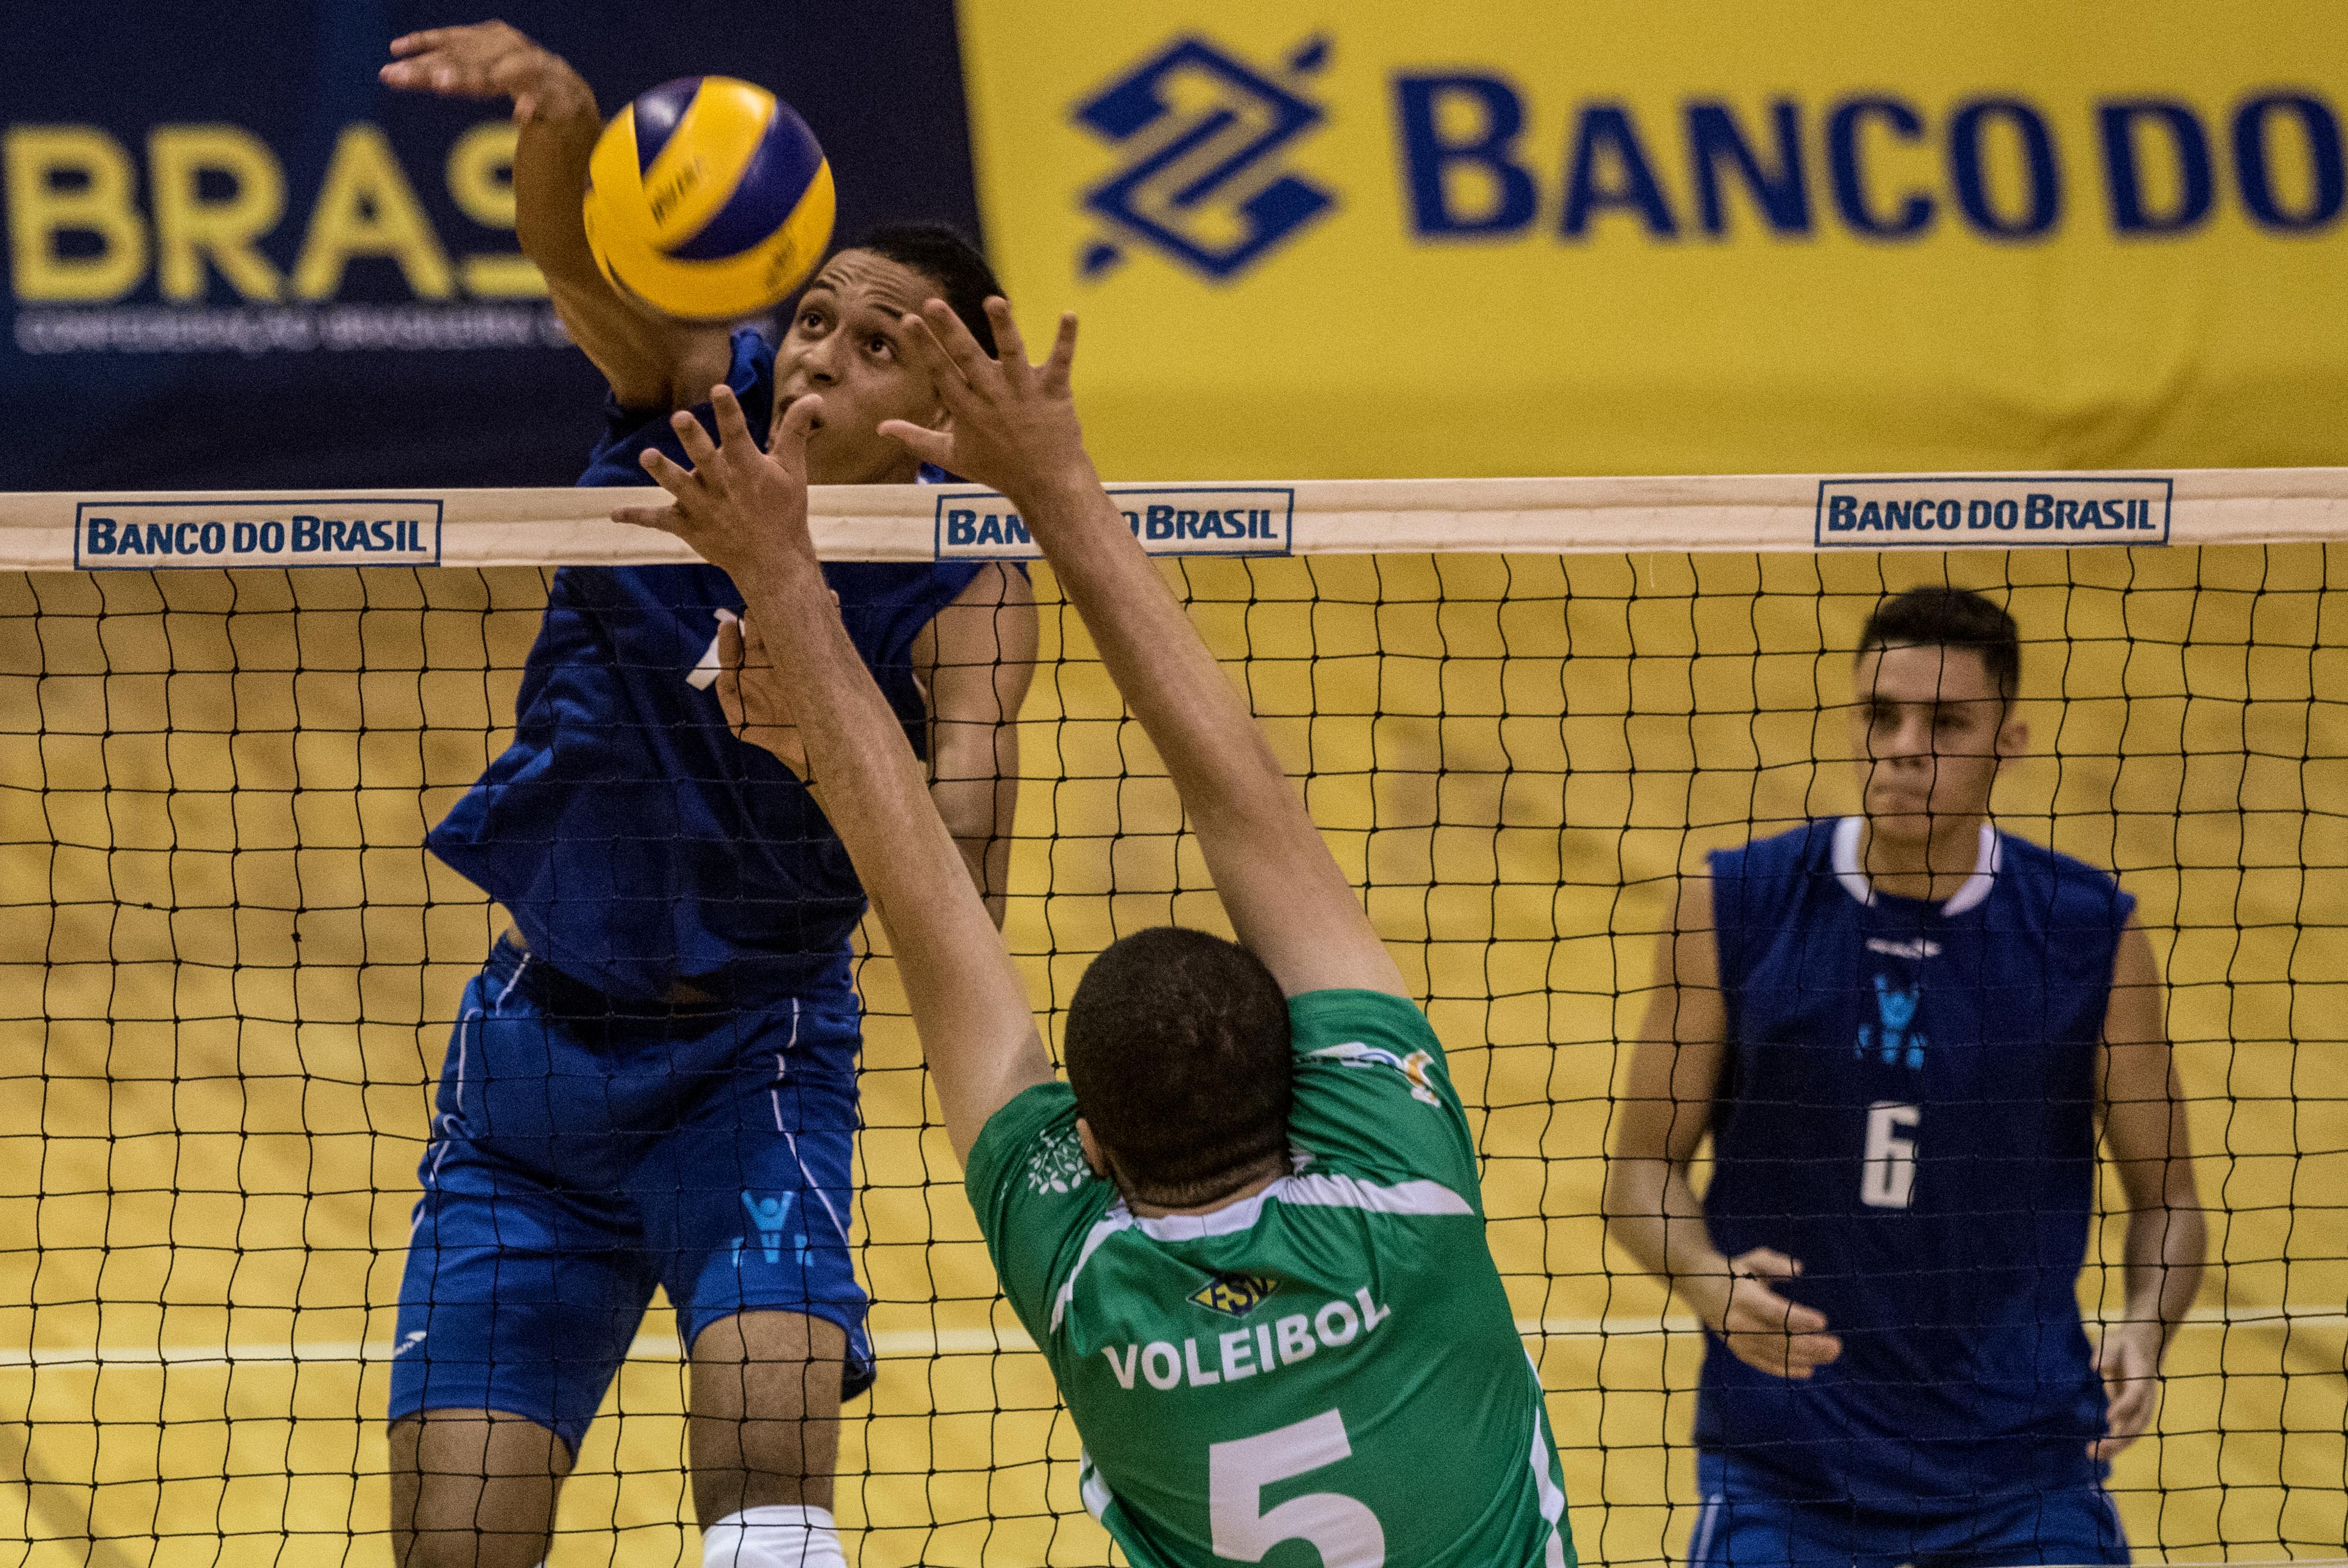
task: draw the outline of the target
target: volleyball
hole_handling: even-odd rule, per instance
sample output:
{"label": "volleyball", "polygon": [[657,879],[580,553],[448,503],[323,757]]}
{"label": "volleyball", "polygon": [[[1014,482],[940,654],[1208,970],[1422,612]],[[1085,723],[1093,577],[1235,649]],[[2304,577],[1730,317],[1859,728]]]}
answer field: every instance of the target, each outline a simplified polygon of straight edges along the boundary
{"label": "volleyball", "polygon": [[722,323],[767,310],[798,289],[823,258],[836,213],[833,181],[823,150],[799,115],[764,88],[736,78],[713,76],[674,79],[639,96],[606,125],[592,154],[583,211],[587,239],[599,266],[615,288],[663,315],[693,322]]}

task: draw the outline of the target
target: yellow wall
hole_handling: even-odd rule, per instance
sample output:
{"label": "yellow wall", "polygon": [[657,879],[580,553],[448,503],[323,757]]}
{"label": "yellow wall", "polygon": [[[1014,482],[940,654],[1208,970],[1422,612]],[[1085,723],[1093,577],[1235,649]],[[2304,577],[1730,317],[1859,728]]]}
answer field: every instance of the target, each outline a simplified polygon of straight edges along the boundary
{"label": "yellow wall", "polygon": [[[2066,5],[1980,0],[1931,6],[1833,0],[1666,8],[1628,0],[1433,5],[1403,0],[1101,5],[1059,0],[963,0],[961,17],[988,245],[1029,319],[1072,308],[1085,318],[1079,393],[1104,469],[1126,478],[2291,465],[2348,462],[2341,410],[2348,402],[2348,229],[2337,181],[2348,73],[2330,8],[2296,0]],[[1426,233],[1410,193],[1408,79],[1483,77],[1486,87],[1426,89],[1433,135],[1455,147],[1478,141],[1496,102],[1521,108],[1508,177],[1474,157],[1443,159],[1443,216],[1496,225],[1483,235]],[[1772,173],[1779,101],[1794,124],[1807,216],[1797,226],[1787,191],[1775,225],[1730,157],[1716,158],[1719,232],[1705,224],[1693,120],[1716,103]],[[2178,104],[2207,148],[2207,214],[2161,233],[2160,220],[2188,217],[2177,135],[2147,112],[2136,124],[2139,224],[2125,226],[2101,111],[2137,98]],[[1241,252],[1254,196],[1323,205],[1223,273],[1144,230],[1153,218],[1207,258]],[[1319,117],[1280,138],[1276,96],[1197,58],[1154,77],[1145,67],[1190,36]],[[1838,111],[1862,98],[1897,100],[1918,117],[1912,139],[1879,108],[1847,115],[1860,200],[1838,193],[1832,147]],[[2036,233],[2024,138],[2042,125],[2058,187]],[[1199,132],[1204,140],[1124,200],[1091,194]],[[1898,218],[1911,197],[1931,204],[1925,225],[1904,239],[1861,231]],[[1591,154],[1579,234],[1566,234],[1578,148]],[[1624,149],[1634,139],[1657,196],[1640,204]],[[1517,227],[1502,180],[1529,190],[1530,216]],[[1109,101],[1097,129],[1081,111],[1120,84],[1133,96]],[[1961,167],[1969,145],[1980,152],[1972,215]]]}

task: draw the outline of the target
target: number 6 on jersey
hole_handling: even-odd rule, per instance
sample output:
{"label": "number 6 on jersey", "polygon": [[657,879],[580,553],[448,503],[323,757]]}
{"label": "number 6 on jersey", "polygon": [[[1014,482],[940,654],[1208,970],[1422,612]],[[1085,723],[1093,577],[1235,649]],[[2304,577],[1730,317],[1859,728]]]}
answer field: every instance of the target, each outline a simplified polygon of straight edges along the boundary
{"label": "number 6 on jersey", "polygon": [[1886,1101],[1874,1102],[1869,1112],[1860,1186],[1860,1201],[1867,1206],[1904,1210],[1911,1205],[1916,1175],[1914,1139],[1901,1135],[1901,1130],[1917,1127],[1921,1112],[1917,1105]]}

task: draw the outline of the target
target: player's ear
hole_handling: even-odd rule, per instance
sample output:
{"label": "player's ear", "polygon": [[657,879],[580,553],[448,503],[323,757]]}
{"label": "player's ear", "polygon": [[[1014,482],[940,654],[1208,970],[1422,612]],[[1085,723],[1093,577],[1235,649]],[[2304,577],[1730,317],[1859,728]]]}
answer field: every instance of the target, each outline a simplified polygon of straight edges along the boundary
{"label": "player's ear", "polygon": [[1080,1116],[1076,1122],[1076,1130],[1082,1150],[1087,1163],[1096,1174],[1105,1179],[1113,1179],[1113,1173],[1086,1120]]}
{"label": "player's ear", "polygon": [[2013,705],[2009,703],[1995,740],[1998,767],[2001,771],[2028,753],[2030,731],[2026,720],[2017,716]]}

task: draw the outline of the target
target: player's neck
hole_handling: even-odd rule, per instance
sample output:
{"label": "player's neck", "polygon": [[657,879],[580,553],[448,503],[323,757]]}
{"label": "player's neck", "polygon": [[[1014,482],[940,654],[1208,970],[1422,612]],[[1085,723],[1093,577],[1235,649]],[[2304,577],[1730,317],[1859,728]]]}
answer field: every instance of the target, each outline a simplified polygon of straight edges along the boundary
{"label": "player's neck", "polygon": [[1287,1163],[1283,1160],[1277,1166],[1266,1169],[1262,1174],[1228,1193],[1204,1204],[1182,1206],[1170,1206],[1150,1203],[1135,1195],[1128,1190],[1125,1194],[1128,1209],[1137,1217],[1148,1218],[1210,1214],[1244,1201],[1262,1192],[1287,1172]]}
{"label": "player's neck", "polygon": [[1928,837],[1906,837],[1879,833],[1871,821],[1862,826],[1859,857],[1859,866],[1871,889],[1887,896],[1941,904],[1955,897],[1979,868],[1982,828],[1987,818],[1979,815],[1935,819]]}

